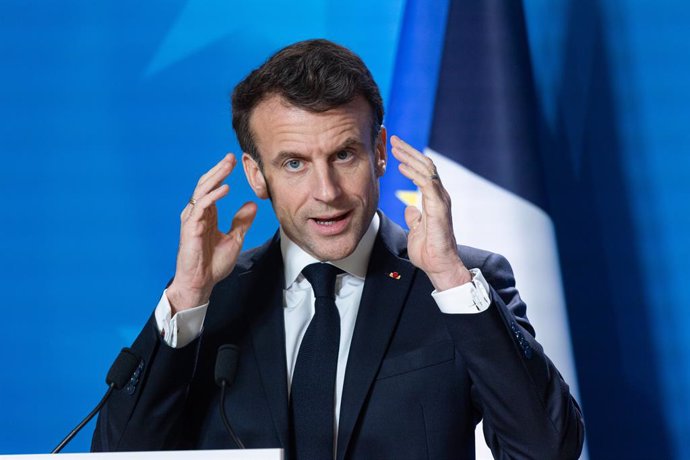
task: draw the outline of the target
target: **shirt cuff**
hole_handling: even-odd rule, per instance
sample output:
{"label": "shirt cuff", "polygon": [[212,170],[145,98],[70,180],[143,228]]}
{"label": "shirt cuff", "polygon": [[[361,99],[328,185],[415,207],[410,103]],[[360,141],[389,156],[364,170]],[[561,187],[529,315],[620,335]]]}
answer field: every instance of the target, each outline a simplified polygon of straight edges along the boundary
{"label": "shirt cuff", "polygon": [[472,277],[472,281],[459,286],[442,291],[433,291],[432,296],[442,312],[448,314],[473,314],[480,313],[488,309],[490,305],[489,286],[479,269],[475,268],[470,270]]}
{"label": "shirt cuff", "polygon": [[174,348],[182,348],[200,336],[209,303],[181,311],[172,316],[172,310],[165,290],[163,293],[154,313],[158,330],[161,335],[162,340],[168,345]]}

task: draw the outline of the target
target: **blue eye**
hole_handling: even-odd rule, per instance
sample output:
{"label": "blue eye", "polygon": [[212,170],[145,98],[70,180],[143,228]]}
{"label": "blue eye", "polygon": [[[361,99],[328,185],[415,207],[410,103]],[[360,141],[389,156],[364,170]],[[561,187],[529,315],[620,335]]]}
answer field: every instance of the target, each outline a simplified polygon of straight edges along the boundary
{"label": "blue eye", "polygon": [[338,160],[346,160],[350,158],[352,156],[351,152],[344,150],[337,153],[336,156]]}
{"label": "blue eye", "polygon": [[292,160],[288,160],[285,164],[285,167],[289,170],[296,170],[300,169],[302,165],[302,161],[297,159],[290,159]]}

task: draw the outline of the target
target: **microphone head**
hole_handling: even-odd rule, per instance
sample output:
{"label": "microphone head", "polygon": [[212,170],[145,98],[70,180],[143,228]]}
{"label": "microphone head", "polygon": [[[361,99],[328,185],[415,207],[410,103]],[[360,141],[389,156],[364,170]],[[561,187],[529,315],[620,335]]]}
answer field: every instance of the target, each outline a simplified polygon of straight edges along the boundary
{"label": "microphone head", "polygon": [[232,344],[226,344],[220,346],[218,349],[215,370],[215,381],[218,386],[222,386],[223,382],[229,387],[234,381],[239,359],[239,347]]}
{"label": "microphone head", "polygon": [[109,386],[112,384],[114,388],[119,390],[125,386],[133,374],[140,362],[140,358],[129,348],[123,348],[110,368],[106,377],[106,382]]}

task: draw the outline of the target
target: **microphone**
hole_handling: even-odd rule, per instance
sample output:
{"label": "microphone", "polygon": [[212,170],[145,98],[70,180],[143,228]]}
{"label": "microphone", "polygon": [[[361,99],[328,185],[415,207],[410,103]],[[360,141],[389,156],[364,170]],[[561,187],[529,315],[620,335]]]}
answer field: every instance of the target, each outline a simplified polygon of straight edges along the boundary
{"label": "microphone", "polygon": [[226,390],[234,381],[238,363],[239,355],[239,347],[232,344],[226,344],[220,346],[218,350],[215,369],[215,382],[221,388],[220,407],[220,412],[226,429],[235,443],[239,448],[244,449],[245,447],[233,430],[229,422],[225,409],[225,398]]}
{"label": "microphone", "polygon": [[126,385],[140,362],[140,358],[129,348],[123,348],[110,368],[106,377],[106,382],[109,387],[107,391],[101,400],[93,410],[54,448],[51,454],[59,453],[76,435],[100,410],[112,393],[113,389],[121,389]]}

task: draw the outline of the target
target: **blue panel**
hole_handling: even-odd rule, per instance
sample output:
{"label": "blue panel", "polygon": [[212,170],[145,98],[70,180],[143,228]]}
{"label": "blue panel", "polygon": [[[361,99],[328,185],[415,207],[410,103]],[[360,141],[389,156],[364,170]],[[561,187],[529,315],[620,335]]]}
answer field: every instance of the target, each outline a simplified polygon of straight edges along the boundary
{"label": "blue panel", "polygon": [[[242,77],[280,47],[301,39],[323,36],[349,45],[369,63],[384,92],[388,92],[403,1],[350,2],[347,11],[326,0],[257,2],[207,1],[95,2],[91,1],[29,2],[18,0],[0,2],[0,42],[2,61],[0,76],[0,190],[6,204],[0,220],[0,286],[4,344],[0,356],[5,369],[0,386],[0,453],[46,453],[92,408],[105,390],[104,375],[120,348],[129,344],[149,316],[174,268],[180,214],[199,176],[229,151],[239,151],[230,126],[229,92]],[[233,197],[220,203],[221,227],[228,227],[234,210],[254,196],[239,170],[229,181]],[[255,227],[247,238],[247,246],[256,246],[275,231],[276,223],[268,202],[262,202]],[[87,429],[67,450],[88,451],[91,430]]]}
{"label": "blue panel", "polygon": [[536,81],[544,120],[543,135],[547,162],[553,174],[548,187],[557,213],[557,227],[585,412],[587,416],[589,446],[593,458],[690,458],[690,397],[690,339],[687,279],[690,272],[690,219],[690,171],[688,123],[690,119],[690,78],[689,41],[690,6],[679,0],[660,2],[605,0],[525,1]]}

